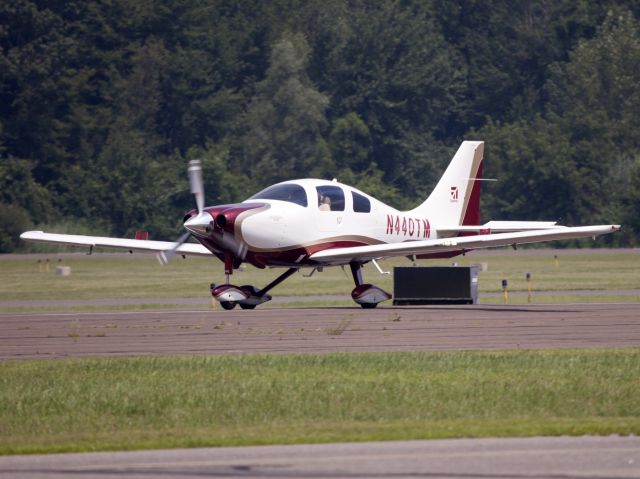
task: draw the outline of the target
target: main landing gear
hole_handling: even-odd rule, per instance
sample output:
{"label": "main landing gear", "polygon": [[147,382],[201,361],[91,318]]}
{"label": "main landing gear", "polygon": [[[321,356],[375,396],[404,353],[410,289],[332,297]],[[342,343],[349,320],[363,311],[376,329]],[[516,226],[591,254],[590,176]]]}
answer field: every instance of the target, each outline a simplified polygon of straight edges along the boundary
{"label": "main landing gear", "polygon": [[378,303],[385,301],[391,298],[389,294],[377,286],[370,284],[363,284],[361,263],[353,262],[349,264],[356,287],[351,292],[352,299],[364,309],[372,309],[376,307]]}
{"label": "main landing gear", "polygon": [[[250,285],[236,286],[228,283],[233,270],[233,264],[231,260],[225,261],[226,284],[220,285],[211,284],[211,295],[219,302],[223,309],[228,310],[234,309],[238,305],[243,309],[253,309],[257,306],[272,299],[268,292],[288,278],[298,270],[298,268],[290,268],[262,289]],[[362,264],[358,262],[351,262],[350,267],[356,287],[351,292],[352,299],[362,307],[366,309],[375,308],[378,303],[390,299],[391,295],[375,285],[362,283]]]}

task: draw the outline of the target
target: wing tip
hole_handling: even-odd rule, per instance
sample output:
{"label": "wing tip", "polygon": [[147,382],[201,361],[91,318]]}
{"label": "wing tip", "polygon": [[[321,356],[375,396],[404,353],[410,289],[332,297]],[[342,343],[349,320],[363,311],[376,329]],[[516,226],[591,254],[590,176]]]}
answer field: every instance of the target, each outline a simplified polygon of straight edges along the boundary
{"label": "wing tip", "polygon": [[44,232],[42,231],[37,231],[33,230],[31,231],[27,231],[23,232],[20,236],[21,239],[30,239],[37,236],[44,234]]}

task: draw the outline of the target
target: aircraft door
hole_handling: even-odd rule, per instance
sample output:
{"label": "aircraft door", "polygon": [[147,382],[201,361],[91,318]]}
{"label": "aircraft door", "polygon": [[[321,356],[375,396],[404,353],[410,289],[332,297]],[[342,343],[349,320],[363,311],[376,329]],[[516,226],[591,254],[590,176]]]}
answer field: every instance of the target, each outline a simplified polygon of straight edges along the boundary
{"label": "aircraft door", "polygon": [[317,196],[316,223],[318,231],[323,232],[337,232],[341,229],[345,212],[345,196],[342,187],[331,185],[324,185],[316,187]]}

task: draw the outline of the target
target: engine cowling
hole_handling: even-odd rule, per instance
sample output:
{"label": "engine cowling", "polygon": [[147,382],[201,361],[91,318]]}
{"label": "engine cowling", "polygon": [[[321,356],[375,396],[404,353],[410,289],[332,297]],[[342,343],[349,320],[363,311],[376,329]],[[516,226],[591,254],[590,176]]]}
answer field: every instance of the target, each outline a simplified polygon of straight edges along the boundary
{"label": "engine cowling", "polygon": [[213,232],[222,231],[235,235],[240,233],[238,229],[244,217],[249,216],[246,213],[256,209],[268,207],[266,203],[239,203],[237,204],[221,205],[204,209],[213,219]]}

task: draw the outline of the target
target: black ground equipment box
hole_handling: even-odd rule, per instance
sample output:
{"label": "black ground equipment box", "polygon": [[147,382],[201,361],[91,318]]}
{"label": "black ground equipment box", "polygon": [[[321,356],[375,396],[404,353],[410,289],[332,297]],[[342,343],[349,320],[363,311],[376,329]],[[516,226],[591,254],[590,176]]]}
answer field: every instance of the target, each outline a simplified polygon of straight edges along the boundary
{"label": "black ground equipment box", "polygon": [[423,267],[412,266],[408,267],[394,267],[394,284],[393,305],[445,304],[478,304],[478,276],[479,268],[475,266],[467,267]]}

